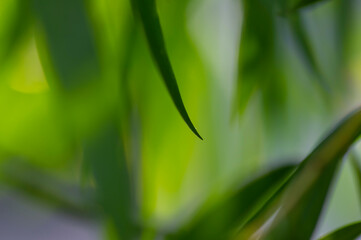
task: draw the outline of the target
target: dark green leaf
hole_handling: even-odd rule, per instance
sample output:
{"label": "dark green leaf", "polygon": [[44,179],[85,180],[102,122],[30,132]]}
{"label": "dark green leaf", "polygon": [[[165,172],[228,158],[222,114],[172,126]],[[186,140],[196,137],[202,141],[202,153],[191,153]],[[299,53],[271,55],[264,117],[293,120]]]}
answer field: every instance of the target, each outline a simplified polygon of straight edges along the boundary
{"label": "dark green leaf", "polygon": [[106,214],[114,224],[120,237],[124,239],[133,239],[136,233],[135,221],[133,218],[133,214],[135,214],[135,202],[133,199],[133,195],[131,186],[130,175],[128,170],[123,147],[119,132],[115,126],[108,126],[95,138],[85,146],[84,161],[88,163],[93,174],[99,198]]}
{"label": "dark green leaf", "polygon": [[291,173],[294,168],[291,164],[287,166],[283,166],[262,175],[243,186],[237,191],[229,197],[217,204],[200,216],[197,216],[192,223],[175,237],[177,239],[224,239],[231,234],[231,231],[236,229],[239,225],[243,225],[252,215],[256,211],[269,199]]}
{"label": "dark green leaf", "polygon": [[333,232],[330,233],[325,236],[320,238],[319,240],[353,240],[360,236],[361,234],[361,222],[358,222],[351,224],[338,229]]}
{"label": "dark green leaf", "polygon": [[201,140],[202,138],[197,131],[194,126],[189,117],[184,105],[170,61],[167,53],[159,18],[156,7],[156,3],[155,0],[131,0],[135,12],[139,15],[144,28],[146,37],[148,41],[152,55],[156,63],[161,74],[165,84],[177,109],[186,123],[196,136],[197,135]]}
{"label": "dark green leaf", "polygon": [[265,228],[259,233],[265,239],[309,239],[311,236],[317,223],[332,181],[342,158],[350,146],[356,139],[361,132],[361,111],[357,110],[340,123],[329,135],[299,166],[287,184],[286,188],[278,198],[279,201],[275,201],[261,216],[254,220],[240,233],[240,237],[246,239],[262,226],[279,207],[279,209],[272,223]]}
{"label": "dark green leaf", "polygon": [[45,0],[33,0],[36,16],[39,22],[42,27],[45,40],[47,46],[46,51],[47,57],[53,70],[60,81],[60,85],[64,88],[68,90],[72,89],[91,79],[99,77],[100,72],[93,35],[89,21],[87,17],[84,2],[83,0],[55,0],[51,1]]}

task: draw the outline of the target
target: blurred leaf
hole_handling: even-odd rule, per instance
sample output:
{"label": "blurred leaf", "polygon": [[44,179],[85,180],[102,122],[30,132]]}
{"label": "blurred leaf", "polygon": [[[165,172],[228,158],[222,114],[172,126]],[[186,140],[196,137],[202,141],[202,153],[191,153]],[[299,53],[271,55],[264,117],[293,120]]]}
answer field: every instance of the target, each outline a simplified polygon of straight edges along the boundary
{"label": "blurred leaf", "polygon": [[361,206],[361,168],[360,163],[359,163],[355,153],[351,153],[350,156],[350,158],[351,164],[354,170],[354,172],[356,176],[357,180],[356,179],[357,183],[356,185],[358,189],[359,198],[359,202]]}
{"label": "blurred leaf", "polygon": [[100,76],[99,75],[100,70],[92,31],[89,21],[87,17],[85,5],[83,0],[55,0],[51,1],[45,0],[33,0],[36,16],[42,27],[46,45],[46,59],[49,59],[49,64],[61,82],[61,86],[67,90],[73,89],[86,82]]}
{"label": "blurred leaf", "polygon": [[194,220],[189,227],[184,229],[175,239],[224,239],[231,234],[231,231],[242,225],[275,193],[291,173],[294,169],[294,165],[287,165],[275,169],[264,174],[246,184],[229,197],[217,204],[209,210]]}
{"label": "blurred leaf", "polygon": [[304,7],[314,4],[328,1],[326,0],[301,0],[297,1],[292,1],[295,2],[292,6],[292,10],[294,10]]}
{"label": "blurred leaf", "polygon": [[263,4],[258,0],[251,1],[245,0],[243,2],[244,14],[243,25],[240,42],[238,85],[238,94],[239,108],[242,115],[254,91],[261,87],[263,85],[268,82],[274,82],[275,76],[275,34],[275,20],[271,11]]}
{"label": "blurred leaf", "polygon": [[325,236],[320,238],[319,240],[353,240],[360,236],[361,234],[361,222],[358,222],[351,224],[338,229],[333,232],[332,232]]}
{"label": "blurred leaf", "polygon": [[135,12],[139,14],[141,21],[143,25],[144,29],[152,55],[157,65],[170,95],[177,109],[188,126],[193,132],[196,135],[203,140],[195,128],[189,117],[182,100],[175,76],[167,53],[159,18],[157,11],[156,4],[155,0],[131,0]]}
{"label": "blurred leaf", "polygon": [[299,166],[287,184],[287,187],[278,200],[273,203],[268,210],[263,212],[260,217],[253,220],[239,235],[240,239],[247,239],[257,231],[269,218],[278,209],[274,220],[263,228],[258,234],[265,239],[309,239],[311,236],[317,223],[326,198],[331,183],[342,158],[350,146],[357,138],[361,131],[361,110],[357,110],[340,123],[329,135],[326,139],[321,142],[312,152]]}
{"label": "blurred leaf", "polygon": [[84,161],[88,163],[91,170],[94,176],[95,183],[97,188],[97,192],[106,215],[108,216],[115,226],[119,236],[123,239],[131,239],[135,237],[136,231],[135,220],[132,218],[135,210],[135,202],[133,198],[129,172],[128,171],[122,142],[117,128],[112,125],[107,127],[100,132],[98,136],[89,142],[86,146],[84,152]]}
{"label": "blurred leaf", "polygon": [[288,18],[290,22],[291,28],[293,32],[295,41],[303,58],[305,64],[316,78],[323,89],[329,90],[329,87],[325,81],[324,77],[321,71],[315,55],[315,52],[313,48],[306,29],[304,24],[304,20],[301,15],[301,13],[296,12],[296,13],[289,15]]}
{"label": "blurred leaf", "polygon": [[0,56],[0,67],[3,68],[6,61],[9,60],[21,44],[31,24],[30,12],[29,7],[29,2],[27,1],[17,0],[19,1],[15,1],[15,12],[11,22],[8,26],[9,26],[5,34],[5,41],[2,41],[4,50]]}
{"label": "blurred leaf", "polygon": [[11,160],[1,165],[0,178],[4,184],[50,206],[63,209],[72,214],[76,214],[85,217],[95,217],[96,215],[94,200],[91,189],[82,189],[78,186],[56,178],[44,172],[39,169],[24,162],[11,159]]}

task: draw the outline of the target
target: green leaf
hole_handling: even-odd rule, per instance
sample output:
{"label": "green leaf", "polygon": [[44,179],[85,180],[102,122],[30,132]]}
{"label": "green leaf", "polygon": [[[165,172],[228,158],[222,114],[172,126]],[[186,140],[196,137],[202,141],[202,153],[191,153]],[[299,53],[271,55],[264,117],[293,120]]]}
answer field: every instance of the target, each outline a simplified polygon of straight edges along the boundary
{"label": "green leaf", "polygon": [[295,42],[303,58],[305,64],[316,78],[323,89],[328,90],[329,88],[320,69],[319,64],[315,55],[315,53],[307,32],[305,28],[301,13],[296,12],[296,13],[289,15],[288,18],[290,22],[291,28],[293,32]]}
{"label": "green leaf", "polygon": [[11,58],[18,48],[25,37],[28,30],[29,30],[31,23],[30,13],[29,6],[29,1],[24,1],[19,0],[15,2],[15,12],[11,22],[9,23],[9,27],[5,34],[4,38],[2,42],[4,51],[0,53],[0,67],[3,68],[3,64]]}
{"label": "green leaf", "polygon": [[3,184],[42,203],[64,210],[70,214],[82,217],[94,217],[99,214],[94,210],[98,210],[95,205],[93,196],[93,192],[88,189],[82,189],[75,184],[61,180],[50,175],[40,169],[25,162],[13,158],[1,165],[0,172],[0,179]]}
{"label": "green leaf", "polygon": [[156,3],[155,0],[131,0],[132,2],[133,8],[136,13],[139,14],[152,55],[156,63],[161,74],[168,91],[177,109],[184,120],[193,133],[203,140],[191,121],[189,117],[183,102],[181,96],[177,83],[176,78],[174,73],[167,53],[159,18],[156,7]]}
{"label": "green leaf", "polygon": [[[274,85],[277,80],[275,76],[276,62],[275,58],[276,56],[275,41],[276,37],[275,20],[274,16],[271,10],[266,7],[260,0],[256,0],[252,1],[244,0],[243,3],[244,12],[243,25],[240,42],[238,84],[238,106],[241,114],[243,113],[254,92],[255,91],[268,83],[272,82]],[[273,94],[272,102],[268,105],[276,105],[275,102],[279,94]],[[271,85],[269,89],[268,91],[271,91],[272,87]]]}
{"label": "green leaf", "polygon": [[244,224],[274,193],[291,173],[294,169],[294,165],[287,165],[275,169],[264,174],[249,182],[243,186],[237,191],[214,206],[204,213],[196,217],[190,225],[182,230],[174,239],[224,239],[231,234],[231,231]]}
{"label": "green leaf", "polygon": [[137,231],[135,221],[133,218],[133,214],[135,214],[136,208],[131,185],[130,176],[127,166],[122,142],[118,130],[113,124],[105,128],[92,140],[91,140],[86,144],[84,152],[84,161],[89,165],[90,169],[93,174],[99,199],[105,213],[110,219],[116,228],[117,232],[122,239],[131,239],[135,237]]}
{"label": "green leaf", "polygon": [[325,236],[320,238],[319,240],[353,240],[360,236],[361,234],[361,222],[357,222],[340,228],[330,233]]}
{"label": "green leaf", "polygon": [[[239,235],[240,239],[247,239],[263,226],[262,230],[258,233],[262,239],[310,239],[317,223],[332,181],[343,156],[351,145],[357,138],[361,132],[361,111],[357,110],[340,123],[299,166],[288,182],[285,189],[282,194],[278,194],[277,201],[275,201],[258,217],[251,222]],[[275,213],[273,221],[270,224],[264,225],[265,223]]]}
{"label": "green leaf", "polygon": [[356,184],[358,188],[359,200],[360,206],[361,204],[361,168],[360,163],[359,163],[355,153],[351,153],[350,156],[351,164],[354,170],[356,177],[357,184]]}
{"label": "green leaf", "polygon": [[60,83],[61,87],[70,90],[76,88],[90,80],[99,77],[100,70],[92,30],[86,14],[85,5],[83,0],[33,0],[36,17],[43,31],[46,45],[45,54],[48,61]]}

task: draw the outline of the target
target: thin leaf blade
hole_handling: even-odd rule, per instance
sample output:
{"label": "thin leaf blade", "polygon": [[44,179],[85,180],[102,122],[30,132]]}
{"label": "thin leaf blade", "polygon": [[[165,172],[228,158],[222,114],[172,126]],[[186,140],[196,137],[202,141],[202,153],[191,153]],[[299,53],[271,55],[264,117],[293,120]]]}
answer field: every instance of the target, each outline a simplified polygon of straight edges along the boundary
{"label": "thin leaf blade", "polygon": [[155,61],[160,72],[167,89],[178,111],[192,132],[202,140],[203,139],[198,132],[194,126],[187,112],[182,99],[178,86],[174,72],[172,68],[171,63],[169,57],[167,53],[164,39],[159,17],[157,12],[155,0],[131,0],[132,2],[133,8],[136,13],[139,14],[152,55]]}

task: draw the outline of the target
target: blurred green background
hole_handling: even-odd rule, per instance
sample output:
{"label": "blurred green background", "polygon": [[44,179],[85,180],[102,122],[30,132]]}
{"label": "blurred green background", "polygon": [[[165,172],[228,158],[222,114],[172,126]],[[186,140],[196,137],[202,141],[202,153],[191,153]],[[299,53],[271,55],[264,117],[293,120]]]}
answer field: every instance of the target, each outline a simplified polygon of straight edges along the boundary
{"label": "blurred green background", "polygon": [[[153,60],[139,19],[133,17],[133,11],[129,2],[124,0],[1,0],[0,8],[0,204],[0,235],[5,234],[5,239],[112,239],[114,230],[109,222],[109,216],[99,210],[94,191],[94,176],[98,173],[85,161],[88,149],[91,156],[97,156],[98,146],[105,155],[112,154],[103,140],[94,140],[103,129],[115,124],[120,133],[133,185],[131,191],[135,199],[137,216],[147,226],[142,238],[151,240],[157,229],[168,231],[186,222],[198,208],[219,200],[226,194],[257,173],[285,163],[297,163],[307,155],[337,121],[361,102],[361,71],[361,3],[355,0],[333,0],[313,5],[287,15],[266,0],[245,1],[225,0],[157,0],[158,10],[166,46],[184,103],[189,115],[204,141],[197,138],[188,128],[174,106]],[[335,228],[360,219],[361,212],[355,180],[349,161],[344,163],[315,236],[321,235]]]}

